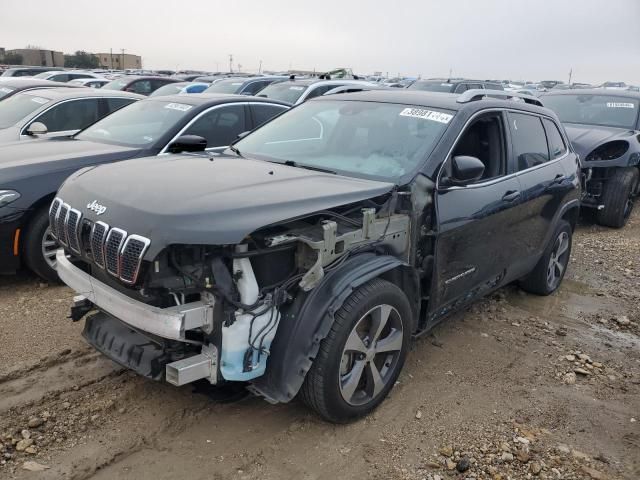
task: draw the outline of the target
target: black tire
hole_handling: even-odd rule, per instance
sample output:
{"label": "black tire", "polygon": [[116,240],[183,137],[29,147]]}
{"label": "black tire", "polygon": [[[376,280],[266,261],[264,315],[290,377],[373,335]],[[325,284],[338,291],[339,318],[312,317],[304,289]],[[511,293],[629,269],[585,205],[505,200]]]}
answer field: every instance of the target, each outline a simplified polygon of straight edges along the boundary
{"label": "black tire", "polygon": [[[564,277],[570,258],[572,243],[572,227],[566,220],[560,220],[552,237],[550,243],[545,250],[543,255],[534,269],[529,275],[519,282],[521,288],[530,293],[543,296],[549,295],[558,289]],[[557,254],[561,246],[561,238],[565,238],[568,243],[560,255]],[[554,273],[553,282],[550,278],[550,272],[552,268]],[[556,259],[556,263],[552,264],[552,259]],[[562,267],[561,272],[558,265]]]}
{"label": "black tire", "polygon": [[604,184],[601,198],[604,208],[597,213],[597,220],[599,224],[614,228],[622,228],[626,223],[631,214],[633,207],[633,197],[637,191],[639,175],[639,171],[636,167],[616,168],[613,174]]}
{"label": "black tire", "polygon": [[48,208],[41,208],[35,215],[23,233],[23,257],[26,264],[29,269],[44,280],[51,283],[60,283],[56,270],[47,261],[43,253],[43,243],[45,235],[49,226]]}
{"label": "black tire", "polygon": [[[395,285],[382,279],[374,279],[355,290],[335,314],[335,321],[328,335],[321,343],[318,354],[303,384],[300,395],[303,402],[325,419],[334,423],[344,423],[361,417],[371,412],[382,402],[394,385],[403,366],[410,344],[413,327],[412,312],[407,296]],[[378,341],[370,342],[369,335],[363,336],[356,330],[362,326],[369,334],[375,330],[374,315],[369,312],[386,311],[390,307],[387,322],[382,322],[385,326],[379,332]],[[347,348],[347,340],[355,333],[365,346],[370,349],[367,355]],[[354,392],[350,397],[353,404],[345,400],[344,385],[350,382],[343,380],[355,375],[356,382],[350,383],[356,386]],[[373,384],[382,385],[372,380],[374,371],[379,373],[377,377],[384,386],[375,393],[377,388]],[[375,353],[382,343],[387,345],[382,353]],[[350,371],[343,373],[343,369],[348,369],[349,360],[353,362]],[[394,344],[393,354],[387,348]],[[401,341],[397,336],[401,326]],[[370,395],[365,391],[373,387]],[[356,364],[365,366],[356,368]],[[362,384],[362,390],[356,389]],[[357,369],[361,373],[355,374]]]}

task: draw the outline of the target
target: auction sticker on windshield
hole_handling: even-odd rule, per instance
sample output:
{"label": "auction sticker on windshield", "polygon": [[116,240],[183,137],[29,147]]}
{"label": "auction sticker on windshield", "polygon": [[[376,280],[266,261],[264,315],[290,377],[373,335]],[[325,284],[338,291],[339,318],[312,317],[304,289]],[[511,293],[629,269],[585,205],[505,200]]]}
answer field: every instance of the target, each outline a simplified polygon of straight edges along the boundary
{"label": "auction sticker on windshield", "polygon": [[9,88],[4,87],[0,87],[0,92],[5,93],[11,93],[13,90]]}
{"label": "auction sticker on windshield", "polygon": [[296,86],[292,86],[288,89],[291,90],[299,91],[304,89],[304,87]]}
{"label": "auction sticker on windshield", "polygon": [[636,106],[632,103],[621,103],[607,102],[606,106],[608,107],[606,108],[628,108],[632,109]]}
{"label": "auction sticker on windshield", "polygon": [[49,100],[45,98],[39,97],[34,97],[30,100],[39,104],[46,104]]}
{"label": "auction sticker on windshield", "polygon": [[406,108],[398,115],[402,116],[418,118],[435,121],[441,123],[448,124],[453,117],[453,115],[440,112],[423,109],[415,108]]}
{"label": "auction sticker on windshield", "polygon": [[180,111],[185,112],[192,108],[192,105],[189,105],[177,103],[168,103],[164,108],[176,110]]}

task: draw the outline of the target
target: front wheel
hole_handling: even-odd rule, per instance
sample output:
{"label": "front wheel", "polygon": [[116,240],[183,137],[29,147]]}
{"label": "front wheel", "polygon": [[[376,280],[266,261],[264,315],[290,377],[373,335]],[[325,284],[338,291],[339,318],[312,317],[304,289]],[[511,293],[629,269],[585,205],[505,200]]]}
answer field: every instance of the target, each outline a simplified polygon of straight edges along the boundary
{"label": "front wheel", "polygon": [[599,224],[610,227],[617,228],[621,228],[625,225],[631,214],[633,207],[633,202],[636,192],[639,180],[639,172],[637,168],[631,167],[626,168],[617,168],[611,177],[604,183],[602,195],[602,201],[604,208],[597,213],[597,219]]}
{"label": "front wheel", "polygon": [[322,342],[317,356],[312,367],[308,373],[301,391],[302,400],[325,419],[337,423],[343,423],[364,416],[373,410],[382,402],[394,385],[402,368],[409,347],[412,330],[411,309],[407,297],[395,284],[379,279],[375,279],[356,289],[336,313],[334,323],[328,335]]}
{"label": "front wheel", "polygon": [[520,287],[527,292],[545,296],[549,295],[558,289],[564,277],[570,258],[572,243],[572,230],[571,226],[568,222],[561,220],[556,228],[550,244],[546,249],[542,257],[532,272],[524,279],[520,281]]}
{"label": "front wheel", "polygon": [[58,248],[57,242],[53,236],[49,227],[49,218],[47,209],[41,209],[34,217],[26,231],[24,236],[23,253],[26,264],[32,271],[45,280],[52,283],[56,283],[60,282],[59,278],[56,271],[56,252]]}

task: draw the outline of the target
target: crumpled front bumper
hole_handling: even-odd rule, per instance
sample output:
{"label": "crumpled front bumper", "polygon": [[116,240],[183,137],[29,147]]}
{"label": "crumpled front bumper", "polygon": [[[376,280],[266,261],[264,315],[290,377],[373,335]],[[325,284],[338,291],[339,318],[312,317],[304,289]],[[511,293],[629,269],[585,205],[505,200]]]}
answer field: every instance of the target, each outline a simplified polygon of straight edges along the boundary
{"label": "crumpled front bumper", "polygon": [[100,281],[78,268],[66,256],[63,249],[59,249],[56,256],[58,274],[61,280],[100,309],[106,312],[134,328],[166,339],[181,341],[186,341],[185,333],[189,330],[200,328],[207,328],[213,326],[213,305],[199,301],[166,308],[158,308],[133,299]]}

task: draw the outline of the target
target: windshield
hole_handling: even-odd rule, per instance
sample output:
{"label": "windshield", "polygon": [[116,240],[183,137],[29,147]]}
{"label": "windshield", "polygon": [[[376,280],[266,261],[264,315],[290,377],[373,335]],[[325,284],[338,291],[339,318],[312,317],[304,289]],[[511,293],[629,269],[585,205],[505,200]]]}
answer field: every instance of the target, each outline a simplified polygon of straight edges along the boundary
{"label": "windshield", "polygon": [[150,145],[162,137],[172,128],[184,118],[193,107],[186,104],[172,102],[154,101],[140,101],[129,105],[113,113],[92,125],[75,136],[75,138],[103,143],[108,143],[133,147],[142,147]]}
{"label": "windshield", "polygon": [[294,104],[301,96],[308,87],[307,85],[298,85],[286,82],[281,83],[272,83],[260,91],[258,96],[272,99]]}
{"label": "windshield", "polygon": [[24,92],[13,96],[3,101],[0,105],[0,129],[7,128],[15,125],[26,117],[51,101],[50,99],[30,93]]}
{"label": "windshield", "polygon": [[238,92],[243,85],[244,81],[240,80],[221,80],[221,81],[214,83],[202,93],[209,93],[234,94]]}
{"label": "windshield", "polygon": [[412,90],[418,90],[436,92],[440,92],[451,93],[456,85],[450,83],[438,81],[416,81],[408,88]]}
{"label": "windshield", "polygon": [[106,84],[102,87],[103,89],[112,90],[123,90],[127,85],[129,81],[128,80],[116,79]]}
{"label": "windshield", "polygon": [[156,90],[149,95],[152,97],[157,96],[172,95],[181,93],[185,85],[179,84],[168,84],[161,87]]}
{"label": "windshield", "polygon": [[299,165],[330,170],[352,176],[393,181],[417,169],[426,159],[454,116],[450,113],[425,107],[369,102],[313,101],[304,104],[276,118],[246,137],[234,144],[240,155],[279,163],[294,162]]}
{"label": "windshield", "polygon": [[4,98],[6,96],[17,89],[14,89],[16,88],[4,86],[0,86],[0,99]]}
{"label": "windshield", "polygon": [[562,122],[635,129],[638,116],[639,101],[637,98],[616,96],[575,94],[577,95],[553,95],[545,96],[543,102],[545,106],[554,110]]}

